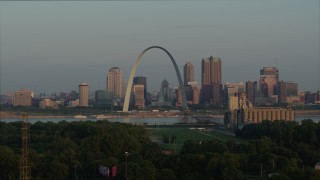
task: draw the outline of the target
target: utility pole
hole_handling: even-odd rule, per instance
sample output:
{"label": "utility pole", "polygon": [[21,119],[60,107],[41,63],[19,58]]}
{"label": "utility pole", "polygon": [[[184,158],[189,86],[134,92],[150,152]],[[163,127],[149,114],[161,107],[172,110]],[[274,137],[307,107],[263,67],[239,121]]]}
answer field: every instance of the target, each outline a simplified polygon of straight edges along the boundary
{"label": "utility pole", "polygon": [[22,129],[21,127],[22,134],[22,145],[21,150],[20,169],[20,180],[30,180],[31,178],[30,166],[29,161],[29,151],[28,147],[29,139],[29,133],[28,116],[27,114],[23,114],[22,119]]}

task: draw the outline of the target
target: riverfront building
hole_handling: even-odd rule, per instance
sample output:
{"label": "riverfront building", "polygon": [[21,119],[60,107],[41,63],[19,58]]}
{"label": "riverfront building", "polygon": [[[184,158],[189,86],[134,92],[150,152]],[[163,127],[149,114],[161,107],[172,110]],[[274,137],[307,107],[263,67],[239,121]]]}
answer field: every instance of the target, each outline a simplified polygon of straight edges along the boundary
{"label": "riverfront building", "polygon": [[80,83],[79,86],[79,106],[86,107],[88,106],[89,92],[89,87],[87,83]]}
{"label": "riverfront building", "polygon": [[224,118],[224,122],[226,129],[230,129],[234,130],[243,127],[243,125],[253,123],[260,123],[264,120],[268,120],[273,121],[275,120],[294,121],[295,117],[294,109],[293,111],[290,107],[286,108],[253,108],[251,102],[247,101],[245,94],[241,94],[240,97],[232,97],[229,106],[229,111],[225,113]]}
{"label": "riverfront building", "polygon": [[99,90],[95,91],[95,106],[98,107],[108,107],[112,105],[113,103],[113,98],[112,93],[105,90]]}
{"label": "riverfront building", "polygon": [[34,93],[31,91],[23,89],[21,89],[15,92],[13,92],[13,97],[12,102],[13,100],[13,106],[31,106],[32,104],[32,100]]}

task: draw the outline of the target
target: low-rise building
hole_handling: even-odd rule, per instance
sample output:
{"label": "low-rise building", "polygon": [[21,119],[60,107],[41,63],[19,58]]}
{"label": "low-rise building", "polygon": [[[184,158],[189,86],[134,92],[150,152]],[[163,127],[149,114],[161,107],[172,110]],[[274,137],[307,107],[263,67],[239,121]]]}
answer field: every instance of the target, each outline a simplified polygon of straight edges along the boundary
{"label": "low-rise building", "polygon": [[15,92],[13,92],[13,106],[31,106],[32,104],[32,100],[34,93],[31,91],[23,89],[21,89]]}

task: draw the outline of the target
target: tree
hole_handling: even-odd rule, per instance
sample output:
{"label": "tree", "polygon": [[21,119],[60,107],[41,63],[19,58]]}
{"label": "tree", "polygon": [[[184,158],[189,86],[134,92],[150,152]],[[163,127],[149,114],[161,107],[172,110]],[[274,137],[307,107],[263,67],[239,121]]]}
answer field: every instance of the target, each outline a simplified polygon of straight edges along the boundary
{"label": "tree", "polygon": [[19,156],[15,155],[12,149],[6,146],[0,146],[0,172],[1,178],[6,179],[17,179],[19,174],[18,172],[19,172],[17,167],[19,167]]}

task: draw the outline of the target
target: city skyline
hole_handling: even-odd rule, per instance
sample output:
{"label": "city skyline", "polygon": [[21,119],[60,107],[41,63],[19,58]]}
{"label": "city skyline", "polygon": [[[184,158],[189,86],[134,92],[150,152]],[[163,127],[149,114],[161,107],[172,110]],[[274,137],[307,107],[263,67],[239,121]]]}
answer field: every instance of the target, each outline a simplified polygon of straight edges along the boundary
{"label": "city skyline", "polygon": [[[1,94],[23,88],[35,91],[36,93],[47,92],[46,93],[76,90],[79,82],[88,82],[91,92],[105,88],[106,69],[117,66],[122,70],[124,82],[128,80],[130,71],[138,55],[142,50],[151,45],[160,45],[170,51],[177,62],[180,72],[183,72],[183,66],[188,60],[194,65],[195,80],[201,85],[201,59],[210,56],[222,58],[222,82],[259,81],[259,70],[266,66],[279,68],[279,80],[295,82],[299,84],[299,90],[305,90],[315,91],[320,89],[319,35],[319,1],[302,2],[298,1],[262,1],[258,3],[253,1],[231,2],[223,2],[215,1],[213,2],[71,2],[0,2],[0,32]],[[163,79],[167,79],[172,86],[178,86],[174,70],[165,54],[158,50],[151,50],[141,60],[145,62],[138,67],[136,76],[144,76],[148,78],[148,90],[160,89],[160,84]],[[197,12],[190,16],[190,11]]]}

